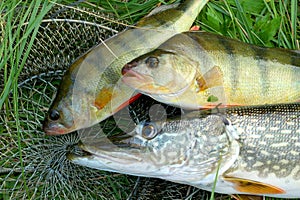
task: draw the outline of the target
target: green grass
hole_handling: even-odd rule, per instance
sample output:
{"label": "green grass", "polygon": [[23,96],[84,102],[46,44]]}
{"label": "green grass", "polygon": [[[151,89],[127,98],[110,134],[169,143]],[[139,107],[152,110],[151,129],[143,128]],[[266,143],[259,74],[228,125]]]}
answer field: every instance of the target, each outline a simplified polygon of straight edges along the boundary
{"label": "green grass", "polygon": [[[21,145],[20,127],[18,104],[18,94],[17,90],[18,84],[18,76],[21,72],[24,66],[29,53],[38,30],[39,25],[44,16],[51,8],[51,4],[39,0],[35,1],[1,1],[0,6],[0,10],[4,11],[1,15],[0,24],[1,22],[1,44],[0,53],[1,57],[0,64],[0,71],[4,71],[4,87],[0,95],[0,109],[6,105],[6,109],[10,103],[6,101],[8,96],[12,90],[13,97],[13,101],[12,103],[16,122],[15,120],[18,136],[18,144],[19,156],[21,168],[23,168]],[[23,180],[25,178],[24,171],[22,171]],[[25,184],[26,193],[29,192]]]}
{"label": "green grass", "polygon": [[[3,90],[0,95],[0,108],[2,108],[4,103],[7,98],[8,94],[15,88],[18,82],[18,76],[21,72],[24,66],[29,53],[38,30],[40,24],[43,17],[51,8],[52,4],[47,1],[35,0],[37,1],[1,1],[0,8],[1,11],[5,11],[1,15],[1,19],[0,23],[2,24],[1,28],[2,38],[1,37],[2,42],[0,52],[2,56],[0,62],[0,71],[4,71],[4,80],[5,86]],[[17,104],[17,100],[13,103]],[[13,99],[17,99],[17,95],[16,97]]]}
{"label": "green grass", "polygon": [[241,40],[242,41],[262,46],[273,47],[279,47],[291,49],[299,49],[299,41],[300,37],[299,32],[299,4],[297,0],[287,1],[276,1],[272,0],[268,1],[258,0],[259,1],[233,0],[229,0],[227,1],[212,1],[199,16],[197,23],[201,25],[202,29],[207,31],[216,33]]}
{"label": "green grass", "polygon": [[[300,14],[299,1],[295,0],[258,0],[254,1],[244,0],[212,0],[203,10],[194,24],[200,25],[200,29],[238,39],[245,42],[268,47],[279,47],[291,49],[300,49],[299,45],[300,35]],[[0,2],[0,10],[2,11],[0,21],[0,56],[0,71],[2,74],[4,86],[0,91],[0,110],[4,110],[7,114],[2,119],[10,120],[14,119],[15,123],[10,123],[11,128],[16,130],[18,140],[14,143],[19,147],[13,151],[17,151],[21,166],[23,169],[23,158],[22,149],[24,146],[22,139],[21,130],[25,125],[19,121],[22,114],[18,109],[20,103],[18,89],[18,77],[23,71],[39,27],[44,15],[48,13],[55,1],[43,1],[39,0],[31,1],[11,1],[5,0]],[[118,21],[122,21],[132,25],[145,15],[159,3],[164,4],[171,3],[180,1],[145,0],[129,0],[128,2],[117,0],[91,0],[87,3],[80,3],[79,9],[87,8],[94,9],[102,9],[102,12],[111,14],[117,17]],[[120,185],[107,178],[113,193],[115,199],[121,199],[128,194],[120,189]],[[78,5],[77,1],[65,0],[57,2],[66,5]],[[0,127],[0,134],[5,133],[5,128]],[[8,110],[13,110],[13,117],[9,114]],[[28,187],[24,187],[29,196],[30,196]],[[22,175],[24,180],[27,179],[23,171]],[[11,92],[13,98],[7,99]],[[6,198],[4,194],[0,194],[0,197]],[[28,110],[35,110],[35,108],[28,108]],[[126,178],[123,183],[126,183]]]}

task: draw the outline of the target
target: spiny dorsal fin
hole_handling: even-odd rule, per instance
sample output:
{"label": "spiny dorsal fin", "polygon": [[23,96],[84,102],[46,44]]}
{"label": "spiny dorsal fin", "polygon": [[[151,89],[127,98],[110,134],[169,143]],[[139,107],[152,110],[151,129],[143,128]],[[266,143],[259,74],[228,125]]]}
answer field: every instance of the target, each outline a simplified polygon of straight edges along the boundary
{"label": "spiny dorsal fin", "polygon": [[227,181],[231,182],[235,185],[235,189],[240,192],[243,192],[251,194],[284,194],[285,192],[285,191],[275,186],[268,184],[260,182],[247,179],[240,178],[234,177],[224,177],[224,180]]}

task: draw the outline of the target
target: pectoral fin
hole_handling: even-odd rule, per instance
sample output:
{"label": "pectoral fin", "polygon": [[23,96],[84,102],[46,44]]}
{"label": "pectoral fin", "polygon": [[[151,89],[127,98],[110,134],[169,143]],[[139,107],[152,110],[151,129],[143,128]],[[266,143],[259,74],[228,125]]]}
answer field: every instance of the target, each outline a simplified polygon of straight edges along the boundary
{"label": "pectoral fin", "polygon": [[97,95],[94,103],[96,107],[100,110],[104,107],[111,101],[112,95],[112,90],[109,88],[103,88],[99,91],[98,95]]}
{"label": "pectoral fin", "polygon": [[200,76],[196,79],[198,86],[199,90],[197,91],[203,91],[209,88],[213,87],[222,86],[223,84],[223,75],[221,70],[219,66],[215,66],[212,68],[204,74],[202,75],[204,76]]}
{"label": "pectoral fin", "polygon": [[[109,88],[104,88],[102,89],[101,89],[96,98],[94,104],[99,110],[103,109],[107,104],[111,103],[113,97],[112,90]],[[113,111],[116,112],[122,109],[128,105],[133,102],[141,96],[141,94],[139,93],[134,96],[132,96],[129,100],[124,102]]]}
{"label": "pectoral fin", "polygon": [[243,192],[251,194],[284,194],[285,192],[285,191],[275,186],[268,184],[251,180],[247,179],[232,177],[224,177],[224,180],[227,181],[231,182],[235,185],[235,189],[240,192]]}

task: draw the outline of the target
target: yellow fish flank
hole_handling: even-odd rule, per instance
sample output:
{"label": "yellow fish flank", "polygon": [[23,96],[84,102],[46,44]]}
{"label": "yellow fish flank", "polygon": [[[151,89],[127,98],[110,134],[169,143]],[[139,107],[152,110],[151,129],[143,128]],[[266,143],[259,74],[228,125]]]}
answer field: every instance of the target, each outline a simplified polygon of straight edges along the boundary
{"label": "yellow fish flank", "polygon": [[300,55],[299,51],[275,48],[266,48],[248,44],[214,34],[203,32],[186,32],[174,36],[155,50],[140,57],[125,65],[123,72],[127,74],[123,77],[123,82],[142,93],[150,96],[158,101],[184,108],[189,109],[209,108],[219,104],[224,106],[241,105],[260,105],[278,103],[292,103],[300,100]]}
{"label": "yellow fish flank", "polygon": [[79,146],[91,154],[86,156],[69,155],[69,159],[74,163],[98,169],[134,175],[159,178],[190,185],[211,191],[216,180],[215,192],[229,194],[245,194],[262,195],[285,198],[300,198],[300,176],[300,104],[281,104],[256,107],[236,107],[228,109],[219,109],[217,113],[192,112],[178,119],[170,119],[163,121],[142,122],[136,126],[135,130],[130,133],[94,139],[89,143],[87,139]]}
{"label": "yellow fish flank", "polygon": [[156,10],[144,18],[136,24],[136,28],[130,28],[109,39],[95,47],[75,61],[64,76],[57,94],[44,121],[43,128],[46,133],[50,135],[63,134],[94,125],[112,115],[129,102],[130,98],[134,95],[134,91],[123,84],[117,84],[121,78],[121,68],[128,62],[135,58],[156,48],[166,40],[178,33],[189,30],[192,24],[199,13],[208,0],[187,0],[178,6],[173,6],[163,9]]}

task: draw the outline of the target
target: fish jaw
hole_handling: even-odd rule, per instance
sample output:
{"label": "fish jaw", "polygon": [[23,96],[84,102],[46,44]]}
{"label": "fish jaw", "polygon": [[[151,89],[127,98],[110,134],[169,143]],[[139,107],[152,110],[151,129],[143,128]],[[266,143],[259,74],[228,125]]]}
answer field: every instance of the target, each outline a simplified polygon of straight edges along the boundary
{"label": "fish jaw", "polygon": [[[159,169],[160,168],[154,167],[151,168],[151,164],[147,167],[148,171],[145,171],[145,164],[152,161],[148,159],[149,157],[150,152],[146,152],[139,147],[131,148],[128,146],[123,148],[118,146],[114,144],[109,140],[103,137],[100,139],[91,141],[87,138],[83,139],[81,143],[77,146],[89,155],[82,156],[73,154],[69,154],[67,157],[70,161],[76,164],[91,168],[113,172],[123,173],[133,175],[140,176],[144,176],[151,177],[152,173],[156,174]],[[141,156],[143,153],[148,156]]]}
{"label": "fish jaw", "polygon": [[[65,108],[61,109],[59,108],[61,107],[57,107],[56,110],[59,111],[60,115],[61,118],[57,120],[52,120],[49,116],[44,120],[43,125],[43,129],[46,135],[61,135],[69,133],[79,129],[84,128],[84,125],[88,123],[92,123],[88,120],[90,119],[89,114],[85,115],[88,117],[84,118],[78,117],[81,116],[76,114],[78,113],[74,113],[74,110],[70,110]],[[53,111],[50,108],[49,112]]]}
{"label": "fish jaw", "polygon": [[126,85],[129,85],[136,90],[145,94],[158,94],[171,93],[170,88],[167,87],[154,84],[153,78],[150,76],[139,73],[133,70],[129,70],[123,75],[122,80]]}
{"label": "fish jaw", "polygon": [[[43,125],[43,129],[46,135],[60,135],[64,134],[69,133],[76,129],[75,127],[76,123],[74,123],[75,117],[73,113],[72,115],[72,110],[68,106],[64,106],[64,101],[60,101],[60,105],[58,106],[50,107],[50,108],[47,115],[44,120]],[[51,119],[51,112],[55,112],[59,113],[59,118],[55,119]]]}
{"label": "fish jaw", "polygon": [[72,132],[72,129],[68,128],[67,129],[64,125],[56,123],[47,122],[47,120],[45,120],[43,124],[43,129],[46,135],[61,135],[67,133]]}

